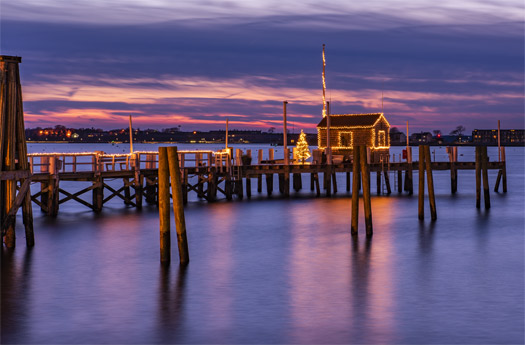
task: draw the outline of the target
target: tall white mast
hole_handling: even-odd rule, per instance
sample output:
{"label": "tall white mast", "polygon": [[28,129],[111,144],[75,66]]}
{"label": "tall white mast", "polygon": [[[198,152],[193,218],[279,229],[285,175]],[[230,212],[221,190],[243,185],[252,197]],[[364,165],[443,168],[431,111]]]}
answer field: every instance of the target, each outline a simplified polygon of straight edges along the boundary
{"label": "tall white mast", "polygon": [[326,61],[325,58],[325,44],[323,44],[322,56],[323,62],[322,82],[323,86],[323,109],[322,114],[323,112],[323,117],[325,117],[327,113],[326,95],[326,91],[325,72]]}

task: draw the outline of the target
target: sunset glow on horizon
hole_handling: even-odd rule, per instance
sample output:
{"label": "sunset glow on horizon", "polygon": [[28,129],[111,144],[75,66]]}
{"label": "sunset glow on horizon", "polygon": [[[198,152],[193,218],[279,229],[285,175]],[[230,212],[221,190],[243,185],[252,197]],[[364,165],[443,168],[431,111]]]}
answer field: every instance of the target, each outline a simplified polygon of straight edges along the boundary
{"label": "sunset glow on horizon", "polygon": [[[523,22],[515,11],[523,11],[523,4],[516,1],[503,8],[488,2],[465,1],[435,5],[427,0],[419,3],[374,1],[367,7],[341,1],[322,9],[311,2],[231,2],[227,8],[222,2],[209,3],[173,4],[167,1],[62,2],[57,0],[38,5],[28,0],[22,0],[15,4],[2,4],[2,54],[22,56],[21,75],[23,89],[26,127],[65,125],[71,127],[121,128],[126,126],[128,115],[133,115],[134,126],[144,128],[161,128],[181,126],[183,130],[209,130],[223,128],[225,119],[229,117],[232,128],[265,130],[282,125],[282,100],[289,100],[288,119],[297,129],[312,133],[322,117],[322,43],[326,43],[326,97],[332,113],[367,113],[381,111],[382,93],[384,97],[384,111],[391,124],[399,127],[409,121],[414,130],[441,130],[446,133],[462,124],[470,131],[476,128],[494,128],[500,119],[504,128],[524,128]],[[396,7],[403,10],[396,16],[383,14]]]}

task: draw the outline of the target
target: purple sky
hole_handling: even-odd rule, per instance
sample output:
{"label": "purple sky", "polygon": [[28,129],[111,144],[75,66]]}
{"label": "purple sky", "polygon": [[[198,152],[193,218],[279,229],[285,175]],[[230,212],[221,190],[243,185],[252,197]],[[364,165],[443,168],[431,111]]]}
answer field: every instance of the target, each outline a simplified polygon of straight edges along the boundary
{"label": "purple sky", "polygon": [[522,1],[439,1],[369,1],[358,4],[348,1],[332,1],[329,5],[305,1],[105,1],[20,0],[1,4],[1,54],[22,56],[21,74],[24,91],[26,127],[63,125],[75,127],[118,128],[126,127],[128,114],[133,114],[134,124],[141,128],[157,128],[182,126],[182,130],[223,128],[226,116],[233,128],[266,130],[271,127],[282,128],[282,100],[288,100],[288,118],[293,128],[313,132],[322,115],[321,62],[322,43],[326,43],[327,65],[327,95],[332,101],[332,113],[381,112],[381,94],[383,89],[385,114],[391,125],[401,127],[408,120],[413,130],[441,130],[446,134],[459,125],[465,126],[468,132],[477,128],[496,128],[498,118],[504,128],[524,128],[524,5]]}

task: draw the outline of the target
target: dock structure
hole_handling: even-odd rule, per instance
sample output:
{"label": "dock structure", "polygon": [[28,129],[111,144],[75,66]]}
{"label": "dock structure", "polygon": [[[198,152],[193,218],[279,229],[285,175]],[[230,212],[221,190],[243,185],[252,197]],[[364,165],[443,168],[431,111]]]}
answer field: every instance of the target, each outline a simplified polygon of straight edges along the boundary
{"label": "dock structure", "polygon": [[[423,155],[426,159],[423,165],[409,157],[403,161],[388,160],[377,163],[367,163],[365,167],[357,165],[355,170],[353,159],[335,164],[325,164],[315,161],[310,164],[302,164],[292,159],[286,164],[281,160],[274,159],[273,149],[269,149],[268,158],[264,161],[262,149],[257,154],[258,159],[252,164],[251,151],[231,150],[211,151],[201,150],[177,152],[181,174],[182,203],[186,204],[190,193],[211,203],[221,199],[232,200],[252,197],[251,179],[257,179],[257,193],[263,193],[263,180],[266,181],[266,196],[275,197],[274,180],[277,175],[278,187],[277,192],[283,197],[289,197],[291,186],[296,191],[301,190],[303,177],[309,176],[312,195],[318,197],[323,194],[330,196],[337,193],[336,174],[346,174],[346,190],[350,190],[350,174],[361,174],[354,181],[358,186],[353,187],[353,193],[362,191],[361,181],[365,181],[370,188],[370,177],[362,180],[363,173],[371,174],[375,172],[378,177],[377,194],[389,195],[394,190],[403,191],[401,174],[405,175],[405,193],[412,194],[412,172],[426,173],[430,179],[432,171],[451,170],[451,191],[456,192],[458,180],[457,173],[461,170],[475,170],[478,181],[476,187],[478,208],[481,194],[481,181],[483,180],[485,207],[490,207],[487,170],[499,170],[494,190],[499,188],[500,181],[503,181],[503,192],[506,192],[506,163],[504,159],[500,161],[489,161],[485,148],[478,148],[475,162],[457,162],[457,151],[451,147],[448,162],[432,162],[429,154]],[[137,151],[130,154],[108,154],[99,151],[86,153],[32,153],[27,155],[29,170],[13,172],[1,170],[0,179],[14,182],[18,191],[30,190],[31,200],[46,214],[53,217],[58,214],[60,206],[67,202],[76,202],[96,212],[101,212],[104,205],[114,198],[120,198],[126,206],[141,209],[144,201],[149,204],[158,204],[159,164],[158,152]],[[67,190],[65,181],[69,187],[72,182],[86,182],[90,185],[78,191]],[[398,177],[392,179],[397,186],[391,189],[390,182],[390,174]],[[435,220],[435,202],[431,200],[432,213]],[[367,157],[367,148],[363,146],[361,155]],[[500,157],[505,157],[505,147],[501,147]],[[433,186],[430,182],[428,189],[433,198]],[[420,146],[420,152],[428,151],[428,147]],[[28,188],[29,183],[40,187]],[[290,174],[294,185],[290,186]],[[3,234],[8,229],[2,228]],[[90,192],[91,197],[85,197]]]}
{"label": "dock structure", "polygon": [[[60,205],[69,201],[75,201],[97,212],[101,211],[104,204],[116,197],[121,199],[126,205],[141,208],[144,200],[149,204],[158,204],[158,152],[137,151],[131,154],[106,154],[102,152],[80,153],[36,153],[28,154],[30,169],[28,175],[32,183],[40,184],[40,190],[31,195],[31,199],[44,212],[55,217]],[[291,159],[289,164],[273,158],[273,149],[269,149],[267,160],[263,160],[263,149],[257,153],[259,160],[252,165],[251,152],[243,152],[238,149],[217,151],[194,150],[190,151],[179,150],[178,155],[180,167],[183,203],[188,203],[188,194],[193,193],[199,198],[212,202],[222,198],[228,200],[250,198],[252,193],[251,180],[256,178],[258,194],[263,192],[262,181],[266,180],[266,193],[269,198],[275,194],[273,181],[277,175],[278,193],[284,197],[289,196],[291,187],[296,191],[301,190],[304,175],[311,177],[311,189],[319,197],[322,193],[319,175],[327,176],[339,174],[355,174],[352,160],[329,165],[316,162],[309,164],[302,164]],[[383,178],[391,174],[408,176],[411,171],[427,171],[427,177],[430,171],[451,170],[451,184],[457,191],[457,171],[475,169],[498,170],[498,184],[502,178],[506,185],[506,161],[489,161],[486,155],[478,155],[477,162],[458,162],[452,154],[450,162],[431,162],[429,156],[422,166],[419,161],[412,161],[368,163],[369,173],[376,172],[380,182],[376,186],[378,194],[391,194],[390,178]],[[74,193],[61,187],[61,183],[66,182],[90,182],[90,186]],[[113,187],[106,182],[110,180],[122,180],[120,188]],[[325,194],[331,195],[337,192],[337,188],[330,188],[325,184]],[[403,189],[401,185],[403,178],[393,179],[399,191]],[[87,201],[79,196],[92,192],[92,202]],[[294,183],[290,186],[290,174]],[[326,182],[326,178],[321,178],[321,182]],[[332,180],[331,187],[336,187]],[[408,181],[410,190],[412,183]],[[346,178],[348,184],[351,178]]]}

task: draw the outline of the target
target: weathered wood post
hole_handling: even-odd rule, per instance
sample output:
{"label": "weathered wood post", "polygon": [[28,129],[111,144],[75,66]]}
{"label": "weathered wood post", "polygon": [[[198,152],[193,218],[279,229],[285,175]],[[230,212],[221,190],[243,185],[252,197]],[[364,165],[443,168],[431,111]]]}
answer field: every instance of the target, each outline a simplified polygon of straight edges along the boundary
{"label": "weathered wood post", "polygon": [[310,190],[313,191],[315,190],[315,175],[314,173],[310,173]]}
{"label": "weathered wood post", "polygon": [[425,167],[427,175],[427,188],[429,197],[429,201],[431,213],[431,220],[435,221],[437,219],[437,215],[435,199],[434,191],[433,178],[431,164],[430,147],[427,145],[424,146],[425,154]]}
{"label": "weathered wood post", "polygon": [[[251,176],[247,175],[245,180],[246,182],[246,192],[247,198],[251,198]],[[248,156],[249,165],[251,165],[252,158],[251,151],[249,148],[246,152],[247,158]],[[243,167],[243,169],[246,169],[246,167]],[[243,165],[245,165],[244,163]],[[246,165],[248,165],[247,163]]]}
{"label": "weathered wood post", "polygon": [[[30,187],[30,171],[27,156],[23,112],[22,93],[19,70],[20,57],[0,55],[0,62],[0,172],[18,170],[20,174],[14,172],[14,176],[0,181],[0,226],[4,243],[8,247],[14,247],[16,241],[15,228],[17,211],[22,205],[27,246],[34,246],[34,241]],[[17,180],[20,181],[20,188],[17,196]]]}
{"label": "weathered wood post", "polygon": [[131,184],[129,178],[123,178],[124,188],[124,204],[127,205],[132,205],[131,196]]}
{"label": "weathered wood post", "polygon": [[158,190],[159,212],[160,234],[160,262],[166,264],[170,262],[171,252],[170,223],[170,203],[169,180],[168,147],[159,147],[159,156],[158,179]]}
{"label": "weathered wood post", "polygon": [[398,189],[398,193],[402,193],[403,189],[403,184],[402,171],[400,168],[397,172],[397,177]]}
{"label": "weathered wood post", "polygon": [[332,164],[331,166],[331,177],[332,183],[333,193],[336,194],[338,190],[337,186],[336,171],[334,166]]}
{"label": "weathered wood post", "polygon": [[490,209],[490,196],[489,192],[488,171],[488,160],[487,147],[482,145],[481,150],[481,158],[482,158],[481,162],[482,176],[484,193],[484,197],[485,209]]}
{"label": "weathered wood post", "polygon": [[507,193],[507,180],[506,167],[506,163],[505,146],[501,147],[501,159],[503,162],[503,171],[502,175],[504,176],[502,178],[503,182],[503,193]]}
{"label": "weathered wood post", "polygon": [[99,151],[95,151],[95,155],[93,157],[94,163],[93,167],[94,173],[92,195],[92,202],[94,213],[98,213],[102,211],[103,203],[103,190],[104,188],[103,183],[103,179],[101,173],[102,165],[100,161],[101,160],[100,156],[103,152]]}
{"label": "weathered wood post", "polygon": [[475,166],[476,188],[476,208],[480,208],[481,194],[481,150],[480,146],[476,146],[475,149]]}
{"label": "weathered wood post", "polygon": [[[41,182],[40,184],[41,198],[40,196],[41,204],[41,211],[47,213],[48,211],[47,207],[48,203],[49,194],[48,189],[48,183],[47,181],[45,182]],[[48,173],[49,171],[49,156],[41,156],[40,159],[40,172],[43,173]],[[93,166],[95,166],[95,163],[93,163]]]}
{"label": "weathered wood post", "polygon": [[284,165],[284,174],[283,179],[284,185],[283,183],[284,195],[285,197],[289,197],[290,189],[290,172],[289,157],[290,153],[288,148],[284,148],[284,158],[285,156]]}
{"label": "weathered wood post", "polygon": [[[258,174],[257,177],[257,191],[258,193],[262,193],[262,174]],[[264,150],[260,149],[258,151],[258,165],[260,165],[262,164],[263,156],[263,151]]]}
{"label": "weathered wood post", "polygon": [[140,173],[141,167],[141,162],[140,153],[135,153],[132,161],[133,163],[134,177],[135,199],[135,203],[138,210],[142,209],[143,201],[143,195],[144,187],[143,189],[144,180],[144,176]]}
{"label": "weathered wood post", "polygon": [[368,157],[367,152],[367,148],[364,146],[360,146],[360,159],[362,182],[365,218],[366,236],[373,236],[372,215],[370,194],[370,177],[368,163],[367,159]]}
{"label": "weathered wood post", "polygon": [[351,187],[350,184],[350,173],[348,170],[346,173],[346,191],[349,192]]}
{"label": "weathered wood post", "polygon": [[295,192],[299,192],[301,189],[301,183],[302,185],[301,178],[301,174],[299,173],[293,173],[293,190],[294,188]]}
{"label": "weathered wood post", "polygon": [[208,193],[207,191],[208,197],[208,202],[212,202],[216,201],[217,189],[217,178],[216,167],[212,166],[209,167],[208,182]]}
{"label": "weathered wood post", "polygon": [[269,198],[272,194],[273,190],[273,174],[271,173],[267,173],[265,174],[266,180],[267,194]]}
{"label": "weathered wood post", "polygon": [[182,199],[181,178],[181,174],[177,150],[177,147],[172,146],[167,148],[169,167],[169,171],[171,178],[171,187],[173,202],[173,208],[175,217],[175,221],[180,262],[181,266],[189,263],[189,255],[186,231],[185,217]]}
{"label": "weathered wood post", "polygon": [[498,171],[498,173],[494,189],[494,192],[498,192],[501,181],[503,177],[503,191],[505,194],[507,189],[506,186],[506,170],[505,151],[505,147],[500,147],[499,150],[500,154],[499,155],[499,160],[501,168]]}
{"label": "weathered wood post", "polygon": [[59,184],[58,165],[59,161],[57,156],[51,156],[50,158],[48,188],[49,193],[48,202],[48,215],[55,217],[57,216],[59,208]]}
{"label": "weathered wood post", "polygon": [[451,193],[454,194],[457,192],[457,171],[456,167],[457,157],[457,148],[452,146],[446,148],[449,157],[450,167],[451,189]]}
{"label": "weathered wood post", "polygon": [[424,184],[425,180],[424,176],[425,162],[425,157],[424,150],[422,145],[419,145],[419,172],[418,197],[418,218],[421,220],[425,219],[424,218]]}
{"label": "weathered wood post", "polygon": [[353,172],[352,195],[352,204],[351,227],[351,235],[358,235],[359,201],[359,182],[360,146],[354,146],[353,151]]}
{"label": "weathered wood post", "polygon": [[324,173],[324,185],[326,192],[326,196],[330,197],[332,194],[331,186],[332,184],[332,165],[327,163]]}

